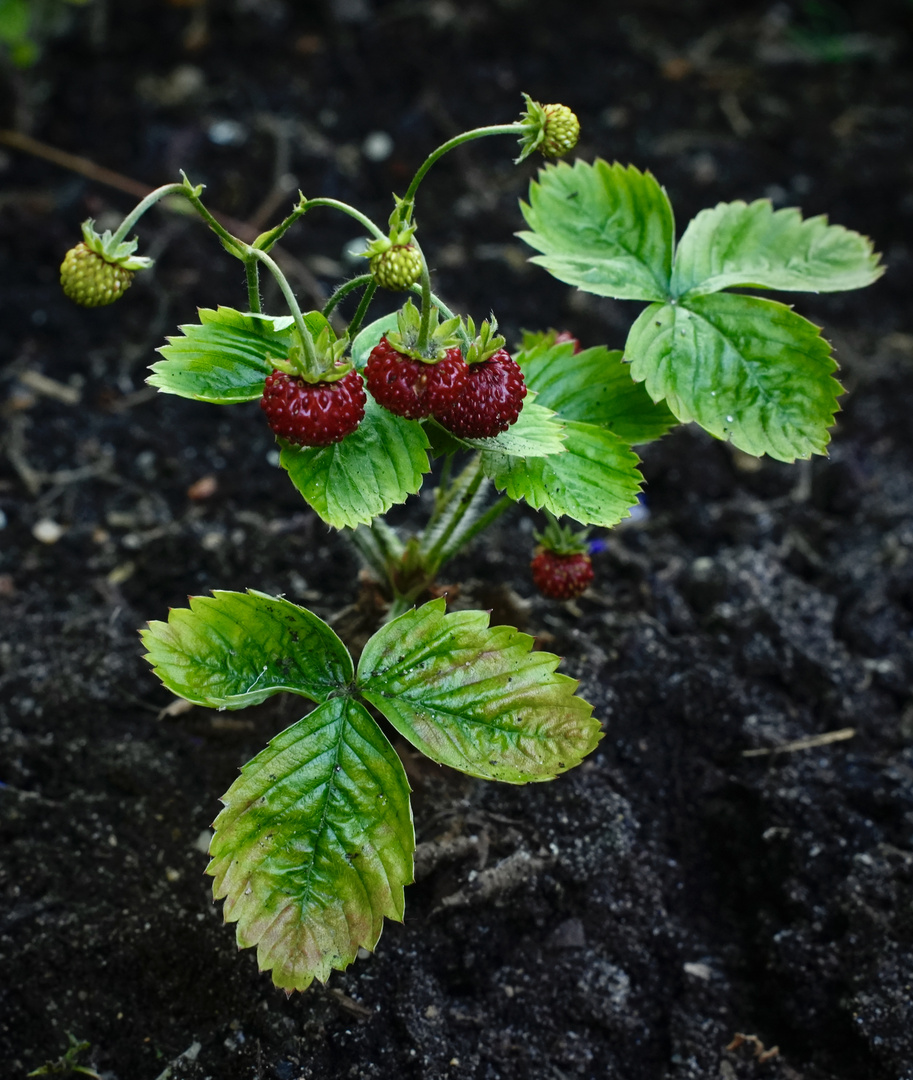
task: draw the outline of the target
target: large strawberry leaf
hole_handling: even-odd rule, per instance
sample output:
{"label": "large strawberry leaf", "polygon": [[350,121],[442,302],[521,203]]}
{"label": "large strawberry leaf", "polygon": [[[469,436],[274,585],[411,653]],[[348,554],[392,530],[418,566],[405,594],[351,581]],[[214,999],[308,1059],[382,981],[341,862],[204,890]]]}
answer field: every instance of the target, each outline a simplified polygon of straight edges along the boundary
{"label": "large strawberry leaf", "polygon": [[715,208],[703,210],[690,222],[677,249],[672,278],[673,296],[708,294],[729,287],[746,286],[795,291],[827,292],[854,289],[871,284],[884,272],[870,240],[839,225],[829,225],[824,215],[803,220],[798,208],[774,210],[769,200],[759,199],[750,204],[740,201],[718,204]]}
{"label": "large strawberry leaf", "polygon": [[209,868],[215,899],[225,898],[224,919],[236,923],[239,947],[256,946],[260,970],[271,970],[273,980],[279,988],[303,990],[316,978],[324,982],[333,969],[343,969],[354,960],[359,947],[375,948],[385,917],[402,920],[404,909],[403,887],[413,880],[414,837],[407,780],[399,758],[363,705],[350,699],[335,697],[277,736],[246,766],[222,800],[226,805],[215,820]]}
{"label": "large strawberry leaf", "polygon": [[237,709],[258,704],[276,692],[290,691],[320,702],[353,680],[352,658],[333,630],[316,615],[281,598],[251,590],[245,593],[216,590],[212,597],[198,596],[190,598],[190,608],[171,609],[167,622],[153,621],[140,633],[147,652],[146,657],[165,686],[174,693],[194,703],[219,708]]}
{"label": "large strawberry leaf", "polygon": [[293,484],[324,521],[337,528],[366,524],[420,489],[424,473],[430,468],[427,451],[429,443],[421,425],[394,415],[381,407],[368,395],[364,419],[356,431],[339,443],[321,448],[300,447],[283,444],[279,462],[288,472]]}
{"label": "large strawberry leaf", "polygon": [[[216,404],[234,404],[262,397],[265,377],[274,369],[271,360],[288,357],[292,318],[243,313],[227,307],[215,309],[199,309],[200,323],[180,326],[181,336],[168,337],[168,344],[158,350],[165,359],[153,364],[147,382],[163,392]],[[309,312],[303,319],[315,337],[327,323],[319,312]]]}
{"label": "large strawberry leaf", "polygon": [[551,344],[544,339],[516,354],[515,358],[522,368],[527,385],[538,394],[536,402],[555,411],[560,419],[594,424],[613,432],[629,444],[643,443],[659,438],[679,422],[663,402],[655,403],[640,384],[633,381],[629,366],[622,362],[623,352],[598,346],[573,354],[573,343]]}
{"label": "large strawberry leaf", "polygon": [[632,325],[625,351],[634,379],[643,380],[652,399],[663,399],[682,422],[694,420],[717,438],[727,438],[748,454],[765,455],[788,462],[825,451],[842,387],[832,375],[836,367],[827,341],[820,337],[819,329],[781,303],[740,294],[720,293],[692,297],[676,304],[650,305]]}
{"label": "large strawberry leaf", "polygon": [[581,161],[546,166],[530,186],[529,203],[520,204],[530,230],[518,234],[532,247],[541,253],[531,259],[562,281],[594,294],[624,299],[661,300],[668,298],[674,238],[673,211],[664,191],[651,174],[598,159],[592,165]]}
{"label": "large strawberry leaf", "polygon": [[591,424],[568,422],[566,428],[565,453],[544,458],[514,458],[491,452],[482,455],[483,468],[497,488],[514,500],[524,499],[531,507],[548,509],[556,516],[567,515],[580,523],[611,527],[630,514],[630,508],[636,503],[642,479],[637,467],[638,459],[625,441],[616,434]]}
{"label": "large strawberry leaf", "polygon": [[602,734],[589,704],[575,696],[576,680],[554,672],[560,658],[548,653],[532,651],[533,638],[507,626],[489,627],[486,613],[474,611],[446,612],[444,600],[435,600],[392,621],[370,638],[359,662],[357,678],[359,693],[380,711],[401,734],[433,760],[478,777],[516,783],[547,780],[579,763],[596,745]]}

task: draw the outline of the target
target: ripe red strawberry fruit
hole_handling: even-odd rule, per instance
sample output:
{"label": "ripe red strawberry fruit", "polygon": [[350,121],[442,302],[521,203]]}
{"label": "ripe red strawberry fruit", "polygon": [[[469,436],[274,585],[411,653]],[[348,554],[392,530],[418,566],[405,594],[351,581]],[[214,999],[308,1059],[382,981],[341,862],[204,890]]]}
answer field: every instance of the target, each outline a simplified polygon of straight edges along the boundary
{"label": "ripe red strawberry fruit", "polygon": [[566,600],[576,598],[583,594],[593,579],[594,575],[590,557],[586,552],[577,552],[562,554],[543,547],[535,556],[530,564],[533,580],[536,586],[544,596],[554,599]]}
{"label": "ripe red strawberry fruit", "polygon": [[361,375],[354,369],[338,380],[310,383],[299,377],[276,371],[267,377],[260,404],[274,433],[292,444],[311,447],[324,447],[340,441],[356,430],[364,416],[366,396]]}
{"label": "ripe red strawberry fruit", "polygon": [[449,348],[442,359],[434,363],[427,363],[398,351],[385,335],[369,355],[365,370],[367,387],[377,402],[394,414],[413,420],[421,419],[447,407],[462,389],[469,375],[469,368],[457,347]]}
{"label": "ripe red strawberry fruit", "polygon": [[442,408],[433,410],[434,417],[441,425],[459,438],[484,438],[493,437],[506,430],[519,416],[527,390],[520,367],[503,348],[499,348],[484,361],[469,364],[468,376],[462,388],[453,402]]}
{"label": "ripe red strawberry fruit", "polygon": [[567,343],[573,343],[575,355],[581,352],[582,348],[578,339],[568,331],[561,331],[556,334],[554,342],[557,345]]}

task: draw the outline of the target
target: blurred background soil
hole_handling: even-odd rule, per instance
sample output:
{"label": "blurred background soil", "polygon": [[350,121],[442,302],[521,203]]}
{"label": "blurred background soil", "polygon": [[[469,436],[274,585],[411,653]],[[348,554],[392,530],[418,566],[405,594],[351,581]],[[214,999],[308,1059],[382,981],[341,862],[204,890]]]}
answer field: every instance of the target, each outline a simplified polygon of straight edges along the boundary
{"label": "blurred background soil", "polygon": [[[68,13],[31,68],[0,72],[0,525],[0,1076],[18,1078],[65,1051],[68,1032],[91,1045],[78,1060],[109,1080],[325,1080],[341,1078],[617,1078],[621,1080],[911,1080],[913,1076],[913,336],[909,283],[913,269],[913,4],[906,0],[717,3],[693,0],[606,3],[212,0],[208,3],[95,0]],[[551,784],[517,788],[477,782],[429,765],[405,748],[420,849],[404,925],[388,924],[375,955],[287,1000],[236,946],[203,877],[208,828],[239,766],[300,714],[288,699],[242,713],[176,712],[142,660],[135,630],[196,592],[249,587],[280,593],[336,620],[356,598],[358,565],[344,544],[313,516],[280,471],[257,405],[221,409],[153,394],[143,381],[156,347],[200,306],[246,305],[243,273],[196,220],[158,208],[140,223],[141,251],[158,260],[117,306],[85,312],[59,293],[57,268],[86,216],[113,227],[143,190],[188,174],[215,209],[256,231],[284,216],[298,192],[347,199],[381,222],[427,152],[461,129],[514,119],[524,92],[573,107],[584,126],[578,154],[649,167],[667,188],[680,224],[716,201],[766,197],[870,234],[890,267],[878,285],[856,294],[788,298],[834,342],[847,392],[829,457],[792,467],[750,459],[690,428],[643,449],[647,497],[636,517],[607,536],[593,588],[574,606],[536,598],[526,571],[536,516],[521,508],[451,572],[464,594],[558,651],[605,723],[607,737],[585,765]],[[511,342],[525,329],[568,328],[585,343],[621,347],[638,306],[575,293],[526,262],[518,205],[537,166],[514,166],[511,140],[486,139],[449,156],[425,180],[416,212],[441,296],[478,321],[494,311]],[[282,242],[293,284],[309,307],[354,268],[352,221],[316,210]],[[25,150],[12,131],[88,161],[83,174]]]}

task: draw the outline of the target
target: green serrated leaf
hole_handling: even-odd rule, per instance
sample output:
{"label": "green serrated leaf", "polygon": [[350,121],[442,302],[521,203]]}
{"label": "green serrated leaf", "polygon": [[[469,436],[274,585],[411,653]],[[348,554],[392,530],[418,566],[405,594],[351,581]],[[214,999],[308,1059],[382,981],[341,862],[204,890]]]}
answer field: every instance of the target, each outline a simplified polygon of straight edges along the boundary
{"label": "green serrated leaf", "polygon": [[774,210],[770,200],[760,199],[748,204],[741,201],[718,204],[715,208],[703,210],[689,223],[677,250],[671,282],[674,297],[708,294],[729,287],[744,286],[794,291],[829,292],[854,289],[869,285],[885,272],[869,238],[838,225],[829,225],[824,215],[804,220],[798,208]]}
{"label": "green serrated leaf", "polygon": [[231,709],[257,705],[276,692],[289,691],[320,702],[352,681],[353,669],[350,654],[332,629],[314,614],[283,599],[252,590],[245,593],[216,590],[212,597],[190,597],[190,608],[171,609],[167,622],[153,621],[141,633],[148,660],[165,686],[177,695],[199,705]]}
{"label": "green serrated leaf", "polygon": [[224,797],[225,807],[216,818],[207,871],[213,878],[213,897],[225,900],[224,918],[235,923],[239,947],[256,947],[260,970],[271,970],[274,983],[285,990],[304,990],[315,978],[324,982],[333,969],[343,969],[355,959],[359,947],[374,949],[385,917],[402,920],[404,908],[403,887],[413,880],[414,837],[407,779],[398,756],[363,705],[350,699],[337,698],[324,703],[278,736],[247,765]]}
{"label": "green serrated leaf", "polygon": [[505,431],[492,438],[462,440],[467,445],[480,450],[491,450],[512,456],[527,457],[543,457],[564,452],[564,425],[555,418],[555,412],[536,401],[534,393],[528,393],[517,421]]}
{"label": "green serrated leaf", "polygon": [[717,293],[675,304],[653,305],[644,311],[631,328],[625,351],[635,379],[643,380],[651,398],[663,399],[682,422],[694,420],[717,438],[728,439],[745,453],[769,456],[787,462],[825,451],[842,387],[831,374],[837,367],[818,328],[783,304],[741,294]]}
{"label": "green serrated leaf", "polygon": [[515,359],[522,368],[527,385],[538,394],[537,403],[554,410],[560,419],[593,424],[611,431],[630,444],[646,443],[660,437],[679,422],[662,402],[654,403],[641,384],[633,382],[629,366],[622,362],[623,352],[599,346],[573,353],[573,343],[551,344],[543,342],[515,355]]}
{"label": "green serrated leaf", "polygon": [[199,310],[200,323],[181,326],[182,335],[169,338],[169,343],[157,350],[166,358],[151,365],[152,374],[146,381],[163,392],[217,404],[234,404],[262,397],[265,378],[274,369],[270,359],[287,356],[291,337],[288,327],[293,323],[291,317],[275,318],[254,314],[246,314],[221,306],[218,310],[204,309]]}
{"label": "green serrated leaf", "polygon": [[359,332],[352,343],[351,350],[351,359],[358,370],[363,371],[371,351],[380,341],[382,337],[388,333],[397,329],[397,312],[395,311],[367,325]]}
{"label": "green serrated leaf", "polygon": [[420,489],[424,473],[430,468],[428,453],[429,442],[420,424],[394,415],[381,407],[368,395],[364,419],[356,431],[341,442],[322,448],[299,447],[283,444],[279,463],[287,470],[294,485],[324,521],[336,528],[352,527],[369,522]]}
{"label": "green serrated leaf", "polygon": [[650,173],[597,159],[592,165],[581,161],[546,166],[530,187],[529,204],[520,203],[530,231],[517,234],[541,254],[530,259],[562,281],[594,294],[624,299],[659,300],[668,298],[674,239],[673,211],[664,190]]}
{"label": "green serrated leaf", "polygon": [[433,760],[478,777],[516,783],[548,780],[579,763],[601,739],[600,724],[591,715],[593,707],[575,695],[576,681],[554,672],[560,658],[548,653],[531,651],[533,638],[507,626],[488,627],[488,614],[472,610],[446,613],[444,600],[435,600],[384,625],[367,643],[358,667],[358,687],[363,697],[378,709],[403,736]]}
{"label": "green serrated leaf", "polygon": [[524,499],[531,507],[548,509],[557,517],[565,515],[585,525],[613,526],[630,514],[630,509],[636,502],[642,479],[637,467],[638,459],[625,441],[613,433],[590,424],[567,422],[566,428],[565,454],[542,458],[514,458],[490,452],[483,454],[482,463],[484,471],[493,481],[496,487],[514,500]]}

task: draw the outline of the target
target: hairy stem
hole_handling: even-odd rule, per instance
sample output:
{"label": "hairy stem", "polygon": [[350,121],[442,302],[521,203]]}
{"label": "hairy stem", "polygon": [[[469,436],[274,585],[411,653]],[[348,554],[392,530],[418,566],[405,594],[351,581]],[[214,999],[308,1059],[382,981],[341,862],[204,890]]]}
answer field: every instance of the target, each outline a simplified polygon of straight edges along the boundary
{"label": "hairy stem", "polygon": [[290,285],[281,270],[272,258],[262,250],[251,246],[246,246],[247,258],[256,259],[264,263],[273,275],[285,299],[299,334],[304,352],[304,375],[317,382],[323,372],[317,357],[313,340],[304,321],[302,313]]}

